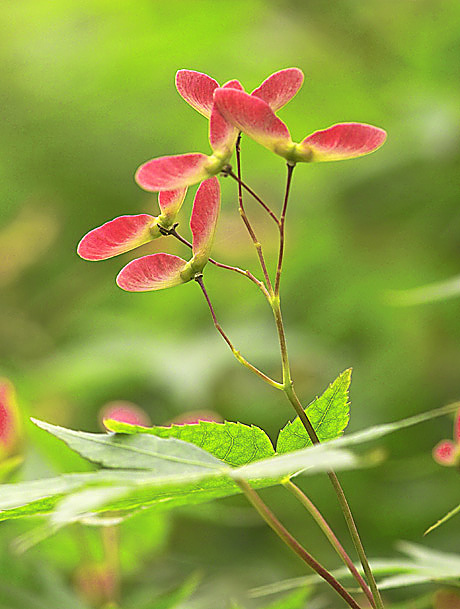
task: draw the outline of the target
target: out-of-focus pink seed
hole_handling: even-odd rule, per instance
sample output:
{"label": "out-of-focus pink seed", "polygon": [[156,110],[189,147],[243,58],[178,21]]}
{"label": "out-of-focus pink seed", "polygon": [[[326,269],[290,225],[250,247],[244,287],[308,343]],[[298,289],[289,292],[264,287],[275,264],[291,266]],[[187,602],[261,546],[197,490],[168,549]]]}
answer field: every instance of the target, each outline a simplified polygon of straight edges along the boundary
{"label": "out-of-focus pink seed", "polygon": [[0,459],[13,453],[18,443],[21,436],[19,415],[16,402],[16,397],[14,387],[8,379],[0,379]]}
{"label": "out-of-focus pink seed", "polygon": [[149,415],[141,408],[135,404],[128,401],[114,401],[106,404],[101,410],[99,416],[100,423],[105,430],[106,428],[104,422],[106,420],[114,420],[125,423],[146,427],[151,426],[151,421]]}

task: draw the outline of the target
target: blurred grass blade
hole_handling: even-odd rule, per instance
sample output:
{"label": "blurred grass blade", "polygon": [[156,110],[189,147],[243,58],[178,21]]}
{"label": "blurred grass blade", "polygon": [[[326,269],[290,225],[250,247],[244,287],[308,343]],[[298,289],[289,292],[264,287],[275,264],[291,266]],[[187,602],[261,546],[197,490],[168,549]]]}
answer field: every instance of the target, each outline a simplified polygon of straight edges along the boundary
{"label": "blurred grass blade", "polygon": [[387,301],[391,304],[397,306],[411,306],[446,300],[452,298],[460,296],[460,274],[445,281],[430,284],[407,290],[392,290],[387,293]]}
{"label": "blurred grass blade", "polygon": [[454,508],[450,511],[443,517],[434,524],[427,529],[424,533],[424,535],[426,535],[434,530],[454,516],[459,513],[460,513],[460,504]]}

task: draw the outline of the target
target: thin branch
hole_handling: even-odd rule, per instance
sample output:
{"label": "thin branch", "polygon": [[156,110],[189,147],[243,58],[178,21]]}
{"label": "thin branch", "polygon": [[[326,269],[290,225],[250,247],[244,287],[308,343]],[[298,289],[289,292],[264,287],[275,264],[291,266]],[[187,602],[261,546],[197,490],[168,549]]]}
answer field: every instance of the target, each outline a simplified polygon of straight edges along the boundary
{"label": "thin branch", "polygon": [[236,478],[235,483],[239,486],[246,496],[248,500],[254,507],[265,521],[285,544],[289,547],[311,568],[335,590],[345,601],[352,609],[361,609],[357,603],[339,582],[332,576],[330,572],[317,561],[313,557],[291,534],[277,518],[264,502],[255,490],[244,480]]}
{"label": "thin branch", "polygon": [[273,387],[277,389],[283,389],[283,385],[272,379],[250,363],[242,356],[238,350],[236,350],[229,338],[221,326],[218,321],[208,294],[204,285],[202,275],[200,274],[195,276],[195,281],[199,284],[209,308],[213,321],[215,327],[227,344],[235,357],[239,362]]}
{"label": "thin branch", "polygon": [[[244,209],[241,175],[241,161],[240,148],[241,134],[239,134],[236,144],[235,151],[236,149],[237,168],[238,194],[239,212],[256,250],[269,293],[273,294],[273,288],[270,277],[268,273],[265,261],[261,244],[258,240]],[[231,167],[226,169],[231,172]]]}
{"label": "thin branch", "polygon": [[[251,280],[264,294],[268,300],[270,296],[263,282],[256,278],[250,271],[241,269],[241,268],[221,263],[209,257],[208,261],[216,267],[232,271],[244,276]],[[159,227],[161,234],[165,236],[172,236],[174,237],[189,248],[192,249],[192,244],[178,233],[176,229],[179,224],[174,224],[171,228],[167,229],[163,227]]]}
{"label": "thin branch", "polygon": [[373,607],[375,607],[375,603],[371,592],[366,582],[356,568],[351,559],[322,514],[307,495],[295,484],[290,480],[283,482],[283,486],[293,494],[302,504],[308,511],[325,535],[337,553],[343,561],[357,582]]}
{"label": "thin branch", "polygon": [[230,176],[259,203],[277,225],[279,225],[279,220],[275,213],[271,209],[259,196],[256,192],[240,178],[227,166],[224,170],[224,174]]}
{"label": "thin branch", "polygon": [[280,282],[284,252],[285,238],[285,224],[287,207],[294,166],[287,163],[287,178],[284,201],[279,223],[280,240],[279,243],[279,252],[274,291],[276,297],[279,293]]}
{"label": "thin branch", "polygon": [[[342,487],[338,478],[334,471],[329,471],[328,476],[336,493],[341,509],[365,574],[373,595],[376,609],[384,609],[383,602],[365,552],[354,518]],[[294,407],[311,440],[315,444],[321,443],[295,392],[291,383],[288,389],[283,389],[289,400]]]}

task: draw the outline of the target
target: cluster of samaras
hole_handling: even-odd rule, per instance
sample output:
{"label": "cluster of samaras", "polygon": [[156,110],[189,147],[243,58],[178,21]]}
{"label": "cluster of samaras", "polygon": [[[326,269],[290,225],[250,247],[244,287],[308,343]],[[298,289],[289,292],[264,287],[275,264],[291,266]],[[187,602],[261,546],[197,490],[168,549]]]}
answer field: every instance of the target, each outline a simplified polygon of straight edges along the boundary
{"label": "cluster of samaras", "polygon": [[118,286],[129,291],[156,290],[184,283],[201,273],[209,258],[220,207],[220,189],[217,177],[229,164],[239,133],[243,133],[285,159],[288,164],[349,159],[367,154],[382,146],[386,136],[383,130],[366,124],[356,123],[343,123],[313,133],[298,143],[292,141],[288,127],[277,117],[276,112],[292,99],[303,83],[303,73],[298,68],[288,68],[272,74],[249,95],[238,80],[232,80],[221,86],[209,76],[195,71],[181,70],[176,75],[177,90],[184,100],[208,119],[211,154],[194,153],[156,158],[143,164],[136,173],[136,181],[145,190],[159,192],[160,215],[155,217],[147,214],[121,216],[93,230],[84,237],[78,247],[79,255],[88,260],[101,260],[126,252],[168,233],[173,226],[189,186],[201,182],[195,196],[190,223],[192,235],[192,257],[188,262],[177,256],[161,253],[145,256],[134,260],[124,267],[117,278]]}

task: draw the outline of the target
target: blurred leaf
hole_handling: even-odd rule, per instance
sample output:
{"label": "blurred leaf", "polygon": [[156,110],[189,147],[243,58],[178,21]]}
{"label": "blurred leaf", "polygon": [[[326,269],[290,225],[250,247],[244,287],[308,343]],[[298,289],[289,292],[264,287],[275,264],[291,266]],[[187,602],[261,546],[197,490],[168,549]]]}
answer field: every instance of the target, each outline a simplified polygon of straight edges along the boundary
{"label": "blurred leaf", "polygon": [[184,601],[188,599],[193,593],[199,584],[201,577],[198,573],[194,573],[177,587],[151,600],[151,599],[145,602],[130,602],[129,598],[124,604],[125,609],[172,609],[179,606]]}
{"label": "blurred leaf", "polygon": [[[191,472],[184,470],[183,464],[177,464],[176,472],[168,475],[136,470],[102,470],[96,473],[66,474],[58,478],[2,486],[0,502],[0,520],[56,511],[57,523],[72,522],[100,510],[136,510],[143,507],[156,505],[160,509],[170,509],[176,506],[198,503],[238,493],[239,489],[231,478],[235,477],[248,479],[256,487],[270,486],[280,482],[280,478],[273,477],[273,461],[282,457],[274,457],[258,462],[257,470],[246,469],[252,465],[229,469],[223,462],[220,471],[203,467]],[[307,474],[313,474],[319,471],[355,467],[359,464],[357,459],[347,451],[335,450],[319,451],[310,447],[311,455],[303,454],[300,469],[298,460],[294,459],[294,463],[283,457],[283,463],[276,469],[281,477],[301,469]],[[291,453],[295,458],[297,453]]]}
{"label": "blurred leaf", "polygon": [[7,603],[7,609],[48,609],[51,607],[58,607],[61,609],[89,609],[88,605],[82,602],[66,584],[58,573],[42,562],[37,562],[34,566],[34,578],[28,578],[26,587],[24,581],[17,581],[12,582],[0,581],[0,597],[2,601]]}
{"label": "blurred leaf", "polygon": [[455,515],[459,513],[460,513],[460,504],[450,511],[443,517],[425,531],[424,535],[426,535],[434,530],[447,521]]}
{"label": "blurred leaf", "polygon": [[398,306],[410,306],[429,303],[446,300],[460,295],[460,275],[453,278],[440,282],[407,290],[393,291],[388,292],[388,301],[392,304]]}
{"label": "blurred leaf", "polygon": [[[392,589],[436,581],[460,584],[460,554],[443,553],[423,546],[401,541],[397,548],[409,558],[399,560],[375,559],[369,560],[372,570],[377,579],[379,589]],[[316,575],[295,578],[260,587],[252,591],[253,596],[262,596],[321,582],[321,578]],[[346,568],[341,568],[332,572],[335,578],[348,578],[352,576]],[[356,565],[357,569],[362,573],[361,565]]]}
{"label": "blurred leaf", "polygon": [[[325,441],[335,439],[342,434],[349,421],[349,390],[352,370],[348,369],[341,374],[325,391],[321,396],[316,398],[305,410],[320,440]],[[313,444],[300,420],[297,416],[293,421],[288,423],[279,433],[276,449],[278,453],[285,453],[300,449]]]}
{"label": "blurred leaf", "polygon": [[5,460],[0,463],[0,483],[7,479],[23,462],[23,457],[18,455],[9,458]]}
{"label": "blurred leaf", "polygon": [[221,423],[202,421],[196,424],[185,424],[179,425],[173,424],[167,427],[159,426],[148,428],[112,420],[105,420],[105,426],[113,432],[131,434],[140,433],[149,434],[164,438],[176,438],[196,445],[215,456],[223,462],[232,466],[238,466],[269,457],[275,453],[272,444],[266,433],[261,429],[253,425],[249,426],[241,423],[227,422]]}
{"label": "blurred leaf", "polygon": [[310,595],[311,589],[307,588],[302,589],[294,591],[294,592],[266,607],[263,609],[304,609],[306,606],[306,601]]}

